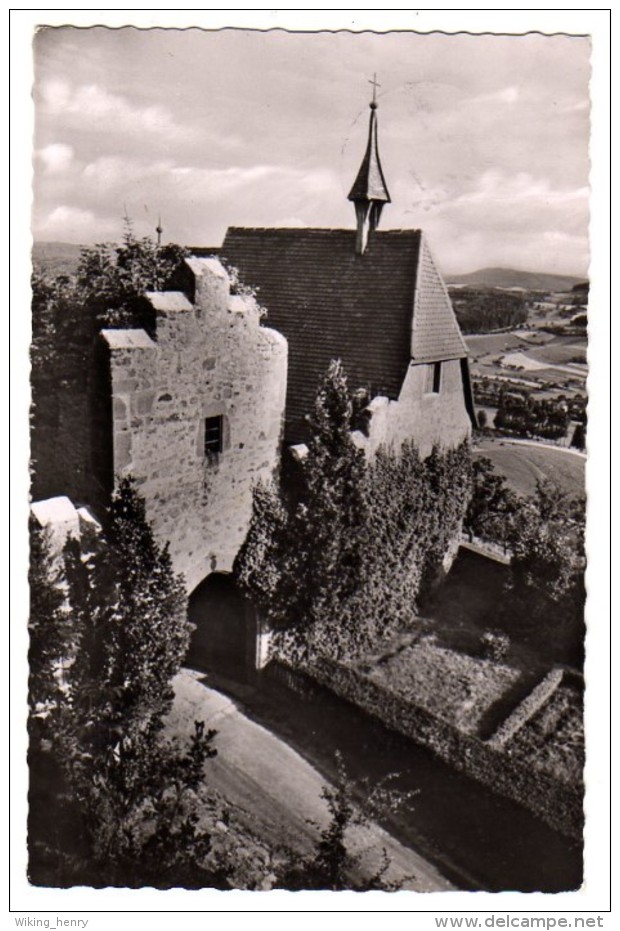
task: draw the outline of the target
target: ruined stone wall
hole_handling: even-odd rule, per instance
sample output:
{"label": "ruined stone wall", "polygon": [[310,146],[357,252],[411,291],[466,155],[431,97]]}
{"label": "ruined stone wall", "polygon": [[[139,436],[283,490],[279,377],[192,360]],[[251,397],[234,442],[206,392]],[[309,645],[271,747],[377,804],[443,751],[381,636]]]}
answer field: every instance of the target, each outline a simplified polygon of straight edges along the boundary
{"label": "ruined stone wall", "polygon": [[87,503],[99,511],[104,509],[109,494],[107,432],[101,429],[106,413],[105,404],[101,404],[101,391],[105,389],[105,378],[102,386],[96,355],[97,328],[95,318],[80,308],[69,314],[63,306],[54,316],[49,332],[38,335],[36,314],[33,320],[33,338],[44,342],[44,351],[33,353],[31,375],[32,400],[31,415],[31,450],[32,500],[40,500],[66,494],[79,503]]}
{"label": "ruined stone wall", "polygon": [[[260,325],[258,308],[252,298],[230,295],[229,278],[217,259],[187,259],[195,280],[193,304],[180,291],[148,294],[157,316],[155,339],[140,330],[106,330],[101,333],[109,356],[112,403],[113,463],[116,476],[133,475],[146,502],[147,515],[161,541],[168,540],[175,570],[184,573],[189,592],[211,571],[229,571],[246,533],[251,513],[253,484],[260,479],[268,480],[277,469],[285,400],[287,369],[287,344],[283,336]],[[205,452],[205,419],[222,417],[222,452]]]}

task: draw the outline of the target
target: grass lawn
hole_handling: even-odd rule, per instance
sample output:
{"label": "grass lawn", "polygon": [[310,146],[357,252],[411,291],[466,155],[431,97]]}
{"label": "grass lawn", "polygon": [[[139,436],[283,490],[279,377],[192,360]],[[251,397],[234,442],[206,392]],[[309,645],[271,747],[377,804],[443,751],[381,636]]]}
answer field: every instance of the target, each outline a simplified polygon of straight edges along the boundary
{"label": "grass lawn", "polygon": [[491,460],[496,470],[504,476],[509,486],[517,493],[523,495],[530,495],[535,492],[537,479],[549,479],[559,484],[566,493],[573,496],[583,494],[585,489],[585,459],[559,447],[555,448],[544,446],[529,446],[491,438],[482,440],[473,455],[485,456]]}
{"label": "grass lawn", "polygon": [[373,681],[404,698],[412,701],[458,728],[462,732],[475,734],[491,708],[515,687],[521,676],[520,670],[503,663],[498,663],[464,653],[438,643],[434,636],[425,636],[413,643],[401,645],[392,655],[385,656],[368,674]]}

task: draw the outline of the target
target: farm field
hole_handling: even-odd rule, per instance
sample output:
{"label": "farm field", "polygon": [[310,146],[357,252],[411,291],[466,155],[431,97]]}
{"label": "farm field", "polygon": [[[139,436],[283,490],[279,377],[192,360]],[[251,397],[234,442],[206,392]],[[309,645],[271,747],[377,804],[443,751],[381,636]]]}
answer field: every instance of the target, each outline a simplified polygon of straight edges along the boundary
{"label": "farm field", "polygon": [[546,360],[542,361],[540,357],[534,357],[532,352],[511,352],[501,357],[500,364],[502,368],[511,369],[528,373],[535,373],[548,381],[556,381],[560,375],[567,375],[585,379],[587,375],[587,368],[584,362],[572,363],[566,365],[553,363]]}
{"label": "farm field", "polygon": [[508,332],[500,334],[488,334],[467,336],[466,340],[472,362],[487,365],[497,364],[504,354],[520,354],[534,361],[536,367],[586,363],[587,343],[585,337],[555,336],[548,334],[539,334]]}
{"label": "farm field", "polygon": [[541,361],[537,358],[533,358],[531,352],[526,352],[519,351],[512,352],[502,356],[500,364],[504,367],[524,369],[526,371],[537,371],[546,369],[549,365],[548,361]]}
{"label": "farm field", "polygon": [[573,363],[586,364],[586,347],[585,340],[574,342],[553,343],[543,346],[533,347],[527,350],[528,357],[539,362],[554,365],[564,365]]}
{"label": "farm field", "polygon": [[513,332],[505,332],[494,334],[483,334],[467,335],[464,337],[468,348],[472,357],[482,357],[489,354],[498,353],[514,350],[523,346],[523,341]]}
{"label": "farm field", "polygon": [[474,451],[474,455],[484,456],[490,459],[498,472],[504,475],[507,483],[512,490],[521,495],[530,495],[535,492],[537,480],[549,479],[559,484],[566,493],[572,496],[581,495],[585,490],[585,457],[578,455],[573,451],[560,448],[540,445],[527,445],[506,440],[489,439],[482,440]]}
{"label": "farm field", "polygon": [[510,332],[467,336],[466,341],[469,349],[472,375],[479,378],[486,377],[498,382],[504,382],[518,390],[523,389],[533,392],[535,397],[542,397],[544,392],[553,392],[546,397],[554,397],[560,392],[570,396],[575,392],[582,392],[587,372],[587,341],[585,335],[555,335],[539,330],[521,330]]}

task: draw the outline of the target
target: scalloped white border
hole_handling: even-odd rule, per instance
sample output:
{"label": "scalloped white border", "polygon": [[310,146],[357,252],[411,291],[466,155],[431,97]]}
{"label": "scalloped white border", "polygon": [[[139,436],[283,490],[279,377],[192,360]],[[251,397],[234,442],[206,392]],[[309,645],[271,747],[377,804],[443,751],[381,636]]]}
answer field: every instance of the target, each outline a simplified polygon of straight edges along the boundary
{"label": "scalloped white border", "polygon": [[[310,910],[293,918],[272,914],[262,920],[270,926],[316,927],[315,911],[369,911],[350,920],[358,924],[377,923],[371,912],[391,912],[391,927],[436,928],[433,914],[410,916],[407,912],[473,913],[491,910],[499,914],[571,910],[603,914],[609,903],[608,799],[609,795],[609,624],[610,402],[611,398],[609,250],[610,156],[610,23],[607,10],[213,10],[38,10],[11,11],[11,350],[11,576],[13,581],[11,686],[12,690],[11,907],[39,918],[88,918],[88,928],[129,928],[138,920],[150,928],[169,928],[168,912],[185,912],[180,921],[188,928],[229,922],[226,916],[189,913],[189,911],[253,911],[255,915],[236,919],[254,923],[258,912]],[[509,893],[440,893],[422,896],[411,893],[275,893],[155,891],[44,890],[30,887],[25,880],[25,721],[25,640],[28,597],[26,586],[28,455],[27,416],[28,390],[30,205],[33,108],[30,92],[32,77],[30,42],[37,23],[123,26],[282,28],[294,30],[341,29],[494,32],[527,32],[591,34],[593,41],[591,180],[591,310],[587,489],[588,493],[588,633],[586,730],[588,742],[587,781],[586,881],[581,891],[556,895]],[[144,916],[92,914],[92,910],[139,912]],[[605,915],[603,926],[612,927],[612,915]],[[82,915],[65,910],[84,909]]]}

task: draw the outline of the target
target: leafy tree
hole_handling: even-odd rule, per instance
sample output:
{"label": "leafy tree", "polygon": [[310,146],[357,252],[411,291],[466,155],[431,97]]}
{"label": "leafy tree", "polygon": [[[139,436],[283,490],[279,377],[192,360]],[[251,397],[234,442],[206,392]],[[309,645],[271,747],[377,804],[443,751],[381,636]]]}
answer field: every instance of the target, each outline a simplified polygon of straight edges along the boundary
{"label": "leafy tree", "polygon": [[571,446],[579,450],[585,450],[586,446],[586,427],[585,423],[578,423],[575,428],[571,442]]}
{"label": "leafy tree", "polygon": [[471,456],[468,442],[463,442],[458,448],[442,450],[436,445],[424,462],[424,473],[431,495],[425,510],[424,565],[422,579],[422,594],[425,595],[444,575],[443,563],[451,545],[460,538],[462,526],[471,493]]}
{"label": "leafy tree", "polygon": [[303,503],[295,515],[293,531],[306,541],[312,557],[307,566],[306,583],[311,597],[308,602],[307,620],[309,624],[332,617],[342,603],[359,585],[363,563],[362,532],[366,503],[362,488],[365,465],[363,452],[356,447],[351,437],[351,421],[353,408],[341,362],[335,360],[330,366],[320,386],[310,420],[311,434],[304,466],[304,486]]}
{"label": "leafy tree", "polygon": [[537,400],[527,393],[499,391],[498,408],[495,420],[495,427],[517,435],[528,436],[538,436],[550,439],[559,439],[566,434],[569,416],[568,406],[555,400]]}
{"label": "leafy tree", "polygon": [[482,409],[478,411],[477,419],[478,423],[479,430],[483,431],[487,428],[488,422],[488,417],[486,411]]}
{"label": "leafy tree", "polygon": [[51,552],[48,531],[31,518],[30,529],[30,544],[31,548],[29,574],[30,598],[29,632],[30,642],[28,657],[29,661],[29,682],[28,699],[31,712],[29,722],[32,736],[37,733],[45,720],[57,705],[62,696],[61,666],[65,655],[70,626],[69,618],[63,608],[64,596],[60,586],[60,573]]}
{"label": "leafy tree", "polygon": [[241,585],[251,594],[275,629],[287,630],[293,633],[289,641],[299,656],[308,654],[311,639],[331,638],[335,646],[342,631],[341,614],[343,605],[359,584],[362,564],[362,526],[365,503],[363,495],[364,456],[352,441],[350,432],[352,408],[341,363],[333,361],[321,383],[310,422],[312,434],[303,466],[299,496],[284,501],[276,491],[259,486],[255,491],[253,517],[247,539],[237,558],[235,570]]}
{"label": "leafy tree", "polygon": [[291,661],[303,665],[326,653],[335,657],[359,654],[411,619],[419,596],[436,578],[451,542],[458,536],[469,493],[470,469],[467,443],[456,450],[435,450],[422,462],[414,445],[406,442],[400,449],[381,449],[369,463],[351,439],[352,404],[341,363],[333,362],[321,384],[310,423],[312,431],[296,494],[283,497],[274,489],[256,488],[254,512],[246,542],[234,567],[241,586],[258,605],[275,630],[284,632],[276,638],[277,649]]}
{"label": "leafy tree", "polygon": [[581,499],[570,499],[559,487],[548,481],[539,481],[535,495],[524,503],[517,515],[510,537],[512,556],[509,595],[512,610],[520,615],[524,627],[535,632],[544,640],[553,638],[571,646],[574,657],[580,659],[583,646],[583,615],[585,603],[584,571],[585,567],[585,502]]}
{"label": "leafy tree", "polygon": [[[172,704],[171,679],[179,669],[186,650],[190,631],[183,580],[173,574],[167,547],[159,547],[145,518],[144,504],[129,479],[125,479],[112,503],[107,539],[92,553],[83,553],[77,541],[69,540],[65,554],[67,589],[67,637],[46,660],[48,668],[40,680],[46,682],[60,652],[65,656],[65,692],[56,695],[38,753],[31,763],[32,801],[38,808],[31,819],[30,876],[34,883],[57,885],[222,885],[224,880],[204,864],[211,847],[210,833],[199,822],[204,761],[216,754],[211,745],[215,734],[198,721],[188,747],[162,737],[163,721]],[[36,560],[32,572],[40,591],[33,601],[35,644],[43,635],[44,610],[53,605],[49,588],[46,595],[45,560]],[[42,806],[46,803],[63,829],[57,833],[47,825]],[[47,795],[42,788],[51,768],[56,777]]]}
{"label": "leafy tree", "polygon": [[54,354],[65,352],[72,341],[66,338],[75,333],[75,325],[92,333],[102,326],[133,327],[142,325],[146,319],[142,298],[145,292],[163,290],[170,285],[183,259],[188,253],[185,248],[172,243],[160,245],[148,237],[138,238],[134,235],[130,221],[126,219],[126,228],[120,244],[104,243],[82,249],[76,275],[53,276],[38,268],[34,269],[32,280],[33,340],[31,350],[33,364],[43,366],[58,360]]}
{"label": "leafy tree", "polygon": [[33,498],[44,498],[66,491],[66,477],[70,474],[73,496],[93,501],[93,494],[101,494],[97,504],[104,507],[107,502],[109,477],[104,466],[90,462],[89,442],[75,443],[66,440],[72,424],[78,424],[81,432],[92,430],[103,415],[96,354],[97,336],[102,327],[125,327],[153,329],[154,313],[143,297],[145,290],[160,290],[169,286],[186,250],[172,244],[160,246],[148,238],[136,239],[128,223],[122,243],[117,246],[106,244],[83,249],[76,275],[52,277],[36,268],[32,278],[32,314],[33,336],[31,347]]}
{"label": "leafy tree", "polygon": [[409,804],[416,792],[398,792],[389,784],[390,777],[371,787],[366,783],[360,788],[364,801],[361,805],[356,800],[355,786],[349,777],[341,753],[336,752],[336,778],[333,786],[324,786],[322,796],[328,806],[329,822],[321,831],[313,855],[293,864],[289,863],[278,879],[277,886],[293,891],[310,890],[340,891],[344,890],[367,891],[374,890],[395,891],[403,885],[387,881],[385,877],[391,864],[384,849],[380,867],[369,875],[363,867],[363,857],[350,851],[350,829],[369,825],[372,819],[401,810],[404,805]]}
{"label": "leafy tree", "polygon": [[471,289],[465,288],[456,288],[451,290],[451,298],[459,324],[464,332],[471,333],[491,331],[516,326],[527,321],[528,307],[523,295],[510,293],[490,288]]}
{"label": "leafy tree", "polygon": [[77,274],[77,286],[83,296],[83,301],[104,325],[115,327],[134,327],[144,324],[144,307],[141,300],[145,292],[165,290],[188,252],[185,248],[172,243],[161,245],[149,237],[136,238],[131,223],[126,217],[124,235],[120,245],[105,243],[82,249]]}
{"label": "leafy tree", "polygon": [[495,471],[492,461],[487,456],[473,458],[473,490],[465,516],[464,527],[470,538],[475,535],[507,546],[511,531],[511,524],[519,508],[519,499],[507,486],[504,477]]}

